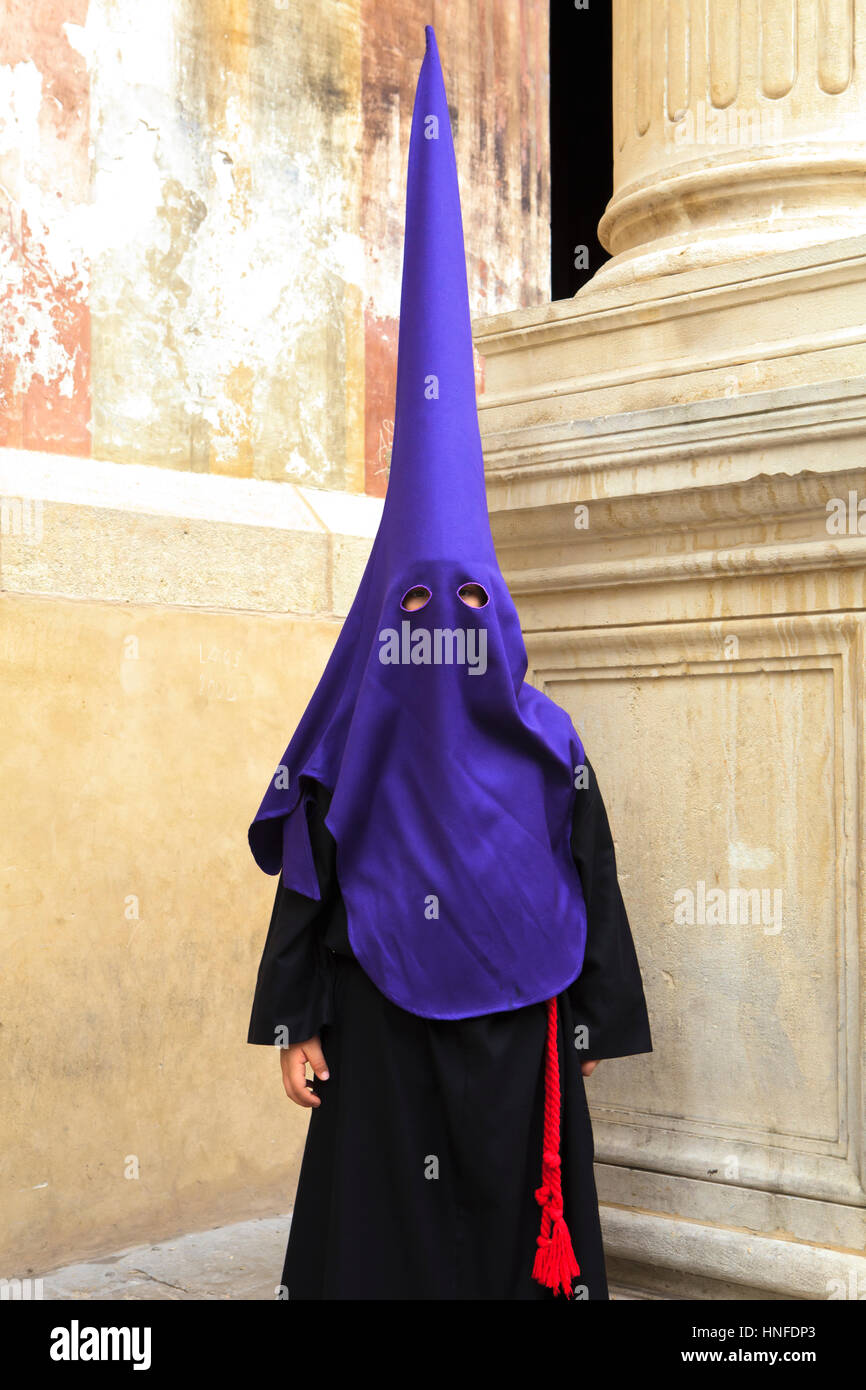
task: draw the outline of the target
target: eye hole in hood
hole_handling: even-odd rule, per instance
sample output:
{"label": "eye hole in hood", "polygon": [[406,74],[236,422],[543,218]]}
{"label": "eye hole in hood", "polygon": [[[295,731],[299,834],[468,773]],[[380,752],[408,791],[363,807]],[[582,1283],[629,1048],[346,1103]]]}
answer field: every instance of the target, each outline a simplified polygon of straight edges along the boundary
{"label": "eye hole in hood", "polygon": [[416,611],[426,606],[432,596],[431,591],[427,586],[422,584],[413,586],[405,592],[400,601],[401,608],[406,612]]}
{"label": "eye hole in hood", "polygon": [[489,595],[484,587],[476,581],[469,581],[461,586],[457,592],[458,596],[466,606],[474,608],[483,608],[489,603]]}

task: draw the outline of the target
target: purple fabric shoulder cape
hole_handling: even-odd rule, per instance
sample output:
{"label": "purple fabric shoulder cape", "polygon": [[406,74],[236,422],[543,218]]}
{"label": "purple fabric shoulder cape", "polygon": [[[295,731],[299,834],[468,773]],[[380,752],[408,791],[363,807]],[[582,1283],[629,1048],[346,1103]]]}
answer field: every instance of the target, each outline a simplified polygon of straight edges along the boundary
{"label": "purple fabric shoulder cape", "polygon": [[[433,29],[429,27],[413,112],[409,158],[394,438],[388,488],[381,521],[360,587],[326,668],[249,830],[250,847],[260,867],[311,899],[320,897],[306,821],[306,794],[315,780],[333,793],[326,822],[335,839],[337,876],[346,907],[350,942],[362,967],[387,999],[415,1014],[448,1020],[513,1009],[553,997],[579,976],[583,959],[587,920],[581,884],[569,847],[577,770],[584,751],[567,713],[524,680],[528,663],[517,612],[497,564],[487,511],[457,174],[447,102]],[[489,599],[481,608],[468,607],[457,591],[470,582],[482,585]],[[424,607],[410,613],[400,605],[408,590],[420,586],[430,593]]]}

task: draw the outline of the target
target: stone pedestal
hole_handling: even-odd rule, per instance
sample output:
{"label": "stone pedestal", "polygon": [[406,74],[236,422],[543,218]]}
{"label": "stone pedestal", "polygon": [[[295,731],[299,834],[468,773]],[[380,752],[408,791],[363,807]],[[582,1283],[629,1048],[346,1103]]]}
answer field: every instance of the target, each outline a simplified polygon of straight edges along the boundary
{"label": "stone pedestal", "polygon": [[[522,614],[533,680],[570,711],[583,735],[610,810],[623,892],[635,934],[653,1021],[654,1055],[603,1063],[588,1085],[596,1133],[597,1177],[612,1278],[633,1289],[675,1298],[866,1298],[866,1216],[864,1104],[864,794],[866,790],[866,236],[844,234],[863,222],[863,188],[850,178],[863,125],[855,90],[861,68],[846,3],[650,4],[615,2],[616,46],[635,66],[617,69],[617,185],[601,229],[615,256],[575,299],[476,323],[476,345],[486,360],[486,390],[480,401],[493,524],[500,560]],[[667,130],[700,102],[730,113],[778,102],[780,131],[734,152],[682,150]]]}

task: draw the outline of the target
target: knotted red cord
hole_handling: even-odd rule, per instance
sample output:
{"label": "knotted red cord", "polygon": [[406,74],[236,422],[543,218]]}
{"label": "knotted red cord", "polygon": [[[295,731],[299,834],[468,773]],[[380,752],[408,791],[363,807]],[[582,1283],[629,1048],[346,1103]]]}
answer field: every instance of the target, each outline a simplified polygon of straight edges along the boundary
{"label": "knotted red cord", "polygon": [[556,997],[547,1001],[547,1031],[545,1065],[545,1092],[542,1170],[542,1184],[535,1192],[536,1200],[542,1208],[541,1226],[533,1268],[533,1279],[557,1293],[561,1292],[568,1298],[572,1297],[572,1281],[580,1272],[563,1212],[560,1147],[560,1100]]}

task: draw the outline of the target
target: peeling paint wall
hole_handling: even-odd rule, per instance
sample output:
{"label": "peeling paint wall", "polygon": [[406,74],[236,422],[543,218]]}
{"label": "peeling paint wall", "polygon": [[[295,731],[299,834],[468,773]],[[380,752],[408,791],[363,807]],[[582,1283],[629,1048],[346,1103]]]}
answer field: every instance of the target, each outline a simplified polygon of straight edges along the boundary
{"label": "peeling paint wall", "polygon": [[0,444],[83,455],[90,453],[90,310],[84,229],[89,181],[89,82],[86,64],[70,39],[86,15],[88,0],[58,0],[35,4],[28,0],[4,0],[0,37]]}
{"label": "peeling paint wall", "polygon": [[0,45],[0,287],[3,298],[0,440],[11,445],[192,470],[384,493],[390,446],[402,248],[405,168],[414,84],[423,53],[425,22],[436,23],[456,131],[473,312],[486,315],[548,298],[547,13],[537,0],[430,3],[317,0],[3,0]]}

